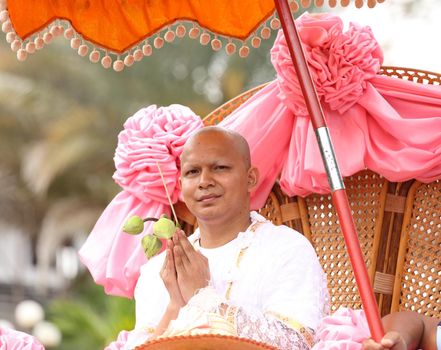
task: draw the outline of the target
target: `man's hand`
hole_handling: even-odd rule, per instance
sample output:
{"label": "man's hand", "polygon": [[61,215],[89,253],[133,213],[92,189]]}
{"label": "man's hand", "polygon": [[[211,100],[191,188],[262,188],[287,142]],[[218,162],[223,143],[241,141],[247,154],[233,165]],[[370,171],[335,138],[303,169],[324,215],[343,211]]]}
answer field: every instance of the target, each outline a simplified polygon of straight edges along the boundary
{"label": "man's hand", "polygon": [[388,349],[395,350],[407,350],[407,346],[403,338],[399,333],[394,331],[390,331],[383,337],[380,343],[376,343],[373,339],[368,339],[363,342],[363,350],[384,350]]}
{"label": "man's hand", "polygon": [[177,277],[177,273],[175,268],[174,253],[173,255],[174,245],[172,240],[167,240],[167,245],[165,261],[161,270],[160,275],[170,296],[170,300],[169,307],[173,308],[178,310],[186,304],[183,298],[178,284]]}
{"label": "man's hand", "polygon": [[174,260],[177,273],[177,281],[185,303],[187,303],[196,292],[198,290],[207,286],[210,279],[210,275],[208,259],[199,252],[195,250],[188,240],[184,233],[180,229],[173,237],[174,248],[173,249]]}

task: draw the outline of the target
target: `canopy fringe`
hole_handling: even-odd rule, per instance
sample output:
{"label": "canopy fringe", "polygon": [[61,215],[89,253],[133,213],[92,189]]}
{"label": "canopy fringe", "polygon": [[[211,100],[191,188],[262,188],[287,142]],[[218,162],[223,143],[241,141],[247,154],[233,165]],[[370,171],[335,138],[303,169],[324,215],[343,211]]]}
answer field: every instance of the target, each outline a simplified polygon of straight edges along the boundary
{"label": "canopy fringe", "polygon": [[[2,31],[6,34],[6,41],[10,44],[11,50],[15,52],[19,61],[25,61],[29,55],[34,53],[53,41],[57,37],[63,35],[70,42],[70,46],[82,57],[88,56],[92,63],[100,62],[103,68],[107,69],[112,68],[118,72],[142,60],[144,56],[151,56],[154,49],[159,50],[167,43],[172,43],[176,37],[182,38],[187,34],[192,39],[199,39],[200,44],[204,46],[210,45],[213,51],[219,51],[224,49],[227,55],[232,55],[236,53],[243,58],[247,57],[250,52],[250,47],[255,48],[260,47],[262,41],[271,38],[271,31],[277,31],[280,27],[280,20],[275,13],[260,25],[248,39],[240,40],[223,36],[212,32],[191,21],[180,21],[165,27],[155,35],[154,39],[150,36],[123,53],[115,52],[90,42],[81,36],[71,25],[69,21],[63,20],[56,20],[39,32],[23,40],[16,33],[10,19],[6,1],[0,0],[0,19]],[[303,8],[308,8],[313,5],[320,7],[327,5],[334,8],[337,4],[337,0],[289,0],[291,11],[296,12]],[[353,2],[358,9],[363,6],[374,7],[377,3],[381,3],[386,0],[339,0],[340,5],[344,7]],[[153,39],[153,46],[149,41]]]}

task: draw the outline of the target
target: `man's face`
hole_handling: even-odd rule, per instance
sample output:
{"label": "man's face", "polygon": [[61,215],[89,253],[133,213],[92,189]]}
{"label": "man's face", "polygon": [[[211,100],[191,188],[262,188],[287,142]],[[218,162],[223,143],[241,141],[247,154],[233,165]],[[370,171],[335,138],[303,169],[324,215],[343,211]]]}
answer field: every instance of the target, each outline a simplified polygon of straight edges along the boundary
{"label": "man's face", "polygon": [[190,211],[201,221],[216,223],[227,222],[237,216],[249,211],[249,191],[254,183],[249,178],[253,176],[248,168],[242,154],[238,152],[230,138],[220,133],[209,132],[198,135],[190,144],[186,146],[181,165],[181,187],[184,200]]}

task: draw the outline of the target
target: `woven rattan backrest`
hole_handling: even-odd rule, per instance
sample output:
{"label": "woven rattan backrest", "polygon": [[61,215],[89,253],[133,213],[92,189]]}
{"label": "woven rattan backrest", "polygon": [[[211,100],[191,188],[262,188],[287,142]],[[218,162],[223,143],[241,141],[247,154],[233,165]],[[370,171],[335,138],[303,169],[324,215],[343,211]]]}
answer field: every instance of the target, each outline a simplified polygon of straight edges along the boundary
{"label": "woven rattan backrest", "polygon": [[427,184],[415,183],[409,192],[403,223],[403,234],[398,259],[398,271],[401,271],[396,276],[392,307],[392,311],[401,310],[414,310],[432,316],[441,317],[441,181],[437,181]]}
{"label": "woven rattan backrest", "polygon": [[[328,277],[328,287],[331,295],[332,309],[336,310],[340,306],[355,308],[361,308],[361,303],[353,272],[335,209],[332,203],[330,195],[312,194],[301,200],[305,200],[308,213],[310,229],[310,240],[316,250],[322,266]],[[362,252],[372,281],[374,276],[376,264],[376,254],[380,238],[383,210],[386,196],[387,182],[375,173],[368,171],[364,171],[345,179],[345,184],[357,231]]]}

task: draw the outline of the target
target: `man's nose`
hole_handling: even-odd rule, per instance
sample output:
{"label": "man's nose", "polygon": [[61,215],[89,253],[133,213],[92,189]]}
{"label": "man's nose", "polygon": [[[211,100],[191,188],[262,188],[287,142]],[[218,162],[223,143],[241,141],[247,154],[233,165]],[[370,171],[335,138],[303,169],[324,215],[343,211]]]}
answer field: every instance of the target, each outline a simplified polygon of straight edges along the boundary
{"label": "man's nose", "polygon": [[213,186],[214,182],[212,177],[210,171],[202,171],[200,176],[199,187],[199,188],[203,189],[208,187]]}

